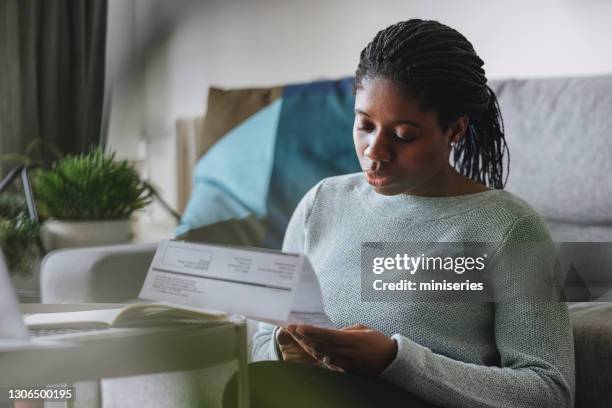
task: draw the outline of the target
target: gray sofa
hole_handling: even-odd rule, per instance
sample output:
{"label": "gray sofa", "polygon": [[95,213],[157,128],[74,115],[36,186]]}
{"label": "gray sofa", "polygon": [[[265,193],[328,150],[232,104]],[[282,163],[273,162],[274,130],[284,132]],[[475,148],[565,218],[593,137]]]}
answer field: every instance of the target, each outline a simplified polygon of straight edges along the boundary
{"label": "gray sofa", "polygon": [[[612,242],[612,100],[612,75],[588,77],[496,80],[490,83],[500,102],[511,156],[511,169],[507,189],[525,199],[545,218],[555,241]],[[44,261],[41,273],[41,299],[48,303],[79,302],[119,302],[136,297],[154,250],[154,245],[65,250],[50,254]],[[576,368],[576,408],[612,407],[612,291],[601,290],[601,286],[586,288],[590,295],[589,302],[569,302],[574,333]],[[142,399],[132,397],[140,390],[151,397],[146,406],[162,406],[154,403],[157,394],[164,395],[164,405],[168,403],[168,395],[176,394],[176,401],[181,398],[184,383],[194,384],[193,376],[182,373],[123,380],[110,380],[103,385],[101,403],[107,407],[120,398],[123,406],[142,406]],[[221,389],[232,369],[226,366],[201,377],[216,380],[215,385],[202,379],[206,400],[213,406],[218,403]],[[608,289],[612,280],[612,259],[608,264],[596,266],[605,270],[594,271],[600,276],[609,276]],[[578,265],[579,273],[592,273],[593,265]],[[154,389],[161,386],[164,391]]]}

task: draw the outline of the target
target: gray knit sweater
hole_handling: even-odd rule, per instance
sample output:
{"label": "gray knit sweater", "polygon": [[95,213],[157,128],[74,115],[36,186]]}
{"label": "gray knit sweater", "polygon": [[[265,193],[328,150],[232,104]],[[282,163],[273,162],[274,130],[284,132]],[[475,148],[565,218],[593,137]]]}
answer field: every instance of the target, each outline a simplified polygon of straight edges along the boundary
{"label": "gray knit sweater", "polygon": [[[360,243],[369,241],[390,242],[431,241],[440,242],[480,242],[545,241],[551,238],[543,220],[526,202],[506,191],[497,190],[452,197],[423,197],[407,195],[386,196],[376,193],[365,181],[362,173],[326,178],[316,185],[302,198],[289,223],[282,250],[307,254],[320,280],[326,312],[337,327],[363,323],[394,338],[398,345],[397,357],[379,377],[441,407],[475,408],[479,407],[552,408],[573,407],[575,382],[573,340],[567,305],[563,303],[510,302],[506,303],[430,302],[361,302]],[[253,361],[282,359],[274,339],[275,326],[260,323],[253,340]],[[519,297],[522,287],[518,282],[510,288]]]}

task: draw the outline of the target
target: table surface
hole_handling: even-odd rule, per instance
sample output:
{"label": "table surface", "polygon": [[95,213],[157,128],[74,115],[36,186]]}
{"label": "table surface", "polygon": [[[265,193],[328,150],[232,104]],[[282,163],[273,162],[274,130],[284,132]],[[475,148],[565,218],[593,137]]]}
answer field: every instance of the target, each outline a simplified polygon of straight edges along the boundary
{"label": "table surface", "polygon": [[[90,337],[86,340],[79,340],[72,343],[67,342],[58,347],[15,350],[0,352],[0,387],[10,387],[74,382],[171,371],[182,371],[193,370],[241,358],[246,361],[245,341],[246,337],[246,325],[244,319],[236,317],[230,322],[225,322],[212,326],[205,324],[194,324],[153,328],[137,328],[122,330],[122,334],[107,338]],[[22,304],[22,312],[29,313],[54,312],[98,309],[126,305],[118,304],[57,305]]]}

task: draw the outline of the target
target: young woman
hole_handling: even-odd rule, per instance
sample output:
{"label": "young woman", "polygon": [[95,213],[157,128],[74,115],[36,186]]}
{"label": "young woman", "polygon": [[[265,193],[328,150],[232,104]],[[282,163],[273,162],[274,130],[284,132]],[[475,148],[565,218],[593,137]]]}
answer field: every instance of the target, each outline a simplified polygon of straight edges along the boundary
{"label": "young woman", "polygon": [[[262,323],[254,338],[253,360],[273,360],[251,364],[253,405],[271,407],[347,407],[400,404],[407,407],[573,407],[574,392],[574,363],[572,331],[565,302],[363,302],[361,296],[361,242],[497,242],[501,246],[514,242],[551,241],[543,219],[522,200],[504,190],[502,157],[507,149],[503,132],[503,124],[494,92],[488,87],[482,62],[467,39],[457,31],[436,21],[416,19],[396,23],[379,32],[362,52],[355,80],[355,121],[353,134],[356,152],[365,172],[323,179],[304,196],[290,220],[282,250],[307,254],[321,283],[326,311],[338,329],[291,325],[285,329]],[[530,262],[520,263],[499,289],[512,298],[520,299],[528,290],[519,277],[529,273]]]}

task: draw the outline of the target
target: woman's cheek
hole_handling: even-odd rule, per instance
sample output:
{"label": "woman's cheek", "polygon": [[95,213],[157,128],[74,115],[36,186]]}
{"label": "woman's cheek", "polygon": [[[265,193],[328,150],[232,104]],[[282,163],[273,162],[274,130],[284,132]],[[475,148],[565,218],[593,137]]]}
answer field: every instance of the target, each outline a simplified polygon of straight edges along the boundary
{"label": "woman's cheek", "polygon": [[363,138],[359,133],[357,130],[353,130],[353,140],[356,150],[359,151],[361,146],[363,143]]}
{"label": "woman's cheek", "polygon": [[421,186],[423,182],[429,179],[438,172],[440,167],[437,163],[438,159],[435,154],[432,154],[430,150],[424,147],[417,148],[414,145],[413,148],[410,152],[403,155],[401,163],[399,165],[401,169],[400,172],[404,174],[403,181],[407,188],[417,188]]}
{"label": "woman's cheek", "polygon": [[419,146],[415,144],[415,145],[405,148],[403,153],[397,156],[400,157],[400,166],[408,170],[414,174],[424,174],[428,173],[428,169],[433,163],[433,155],[425,146]]}
{"label": "woman's cheek", "polygon": [[354,131],[353,134],[353,138],[354,144],[358,159],[362,164],[365,159],[363,153],[367,146],[367,136],[358,131]]}

